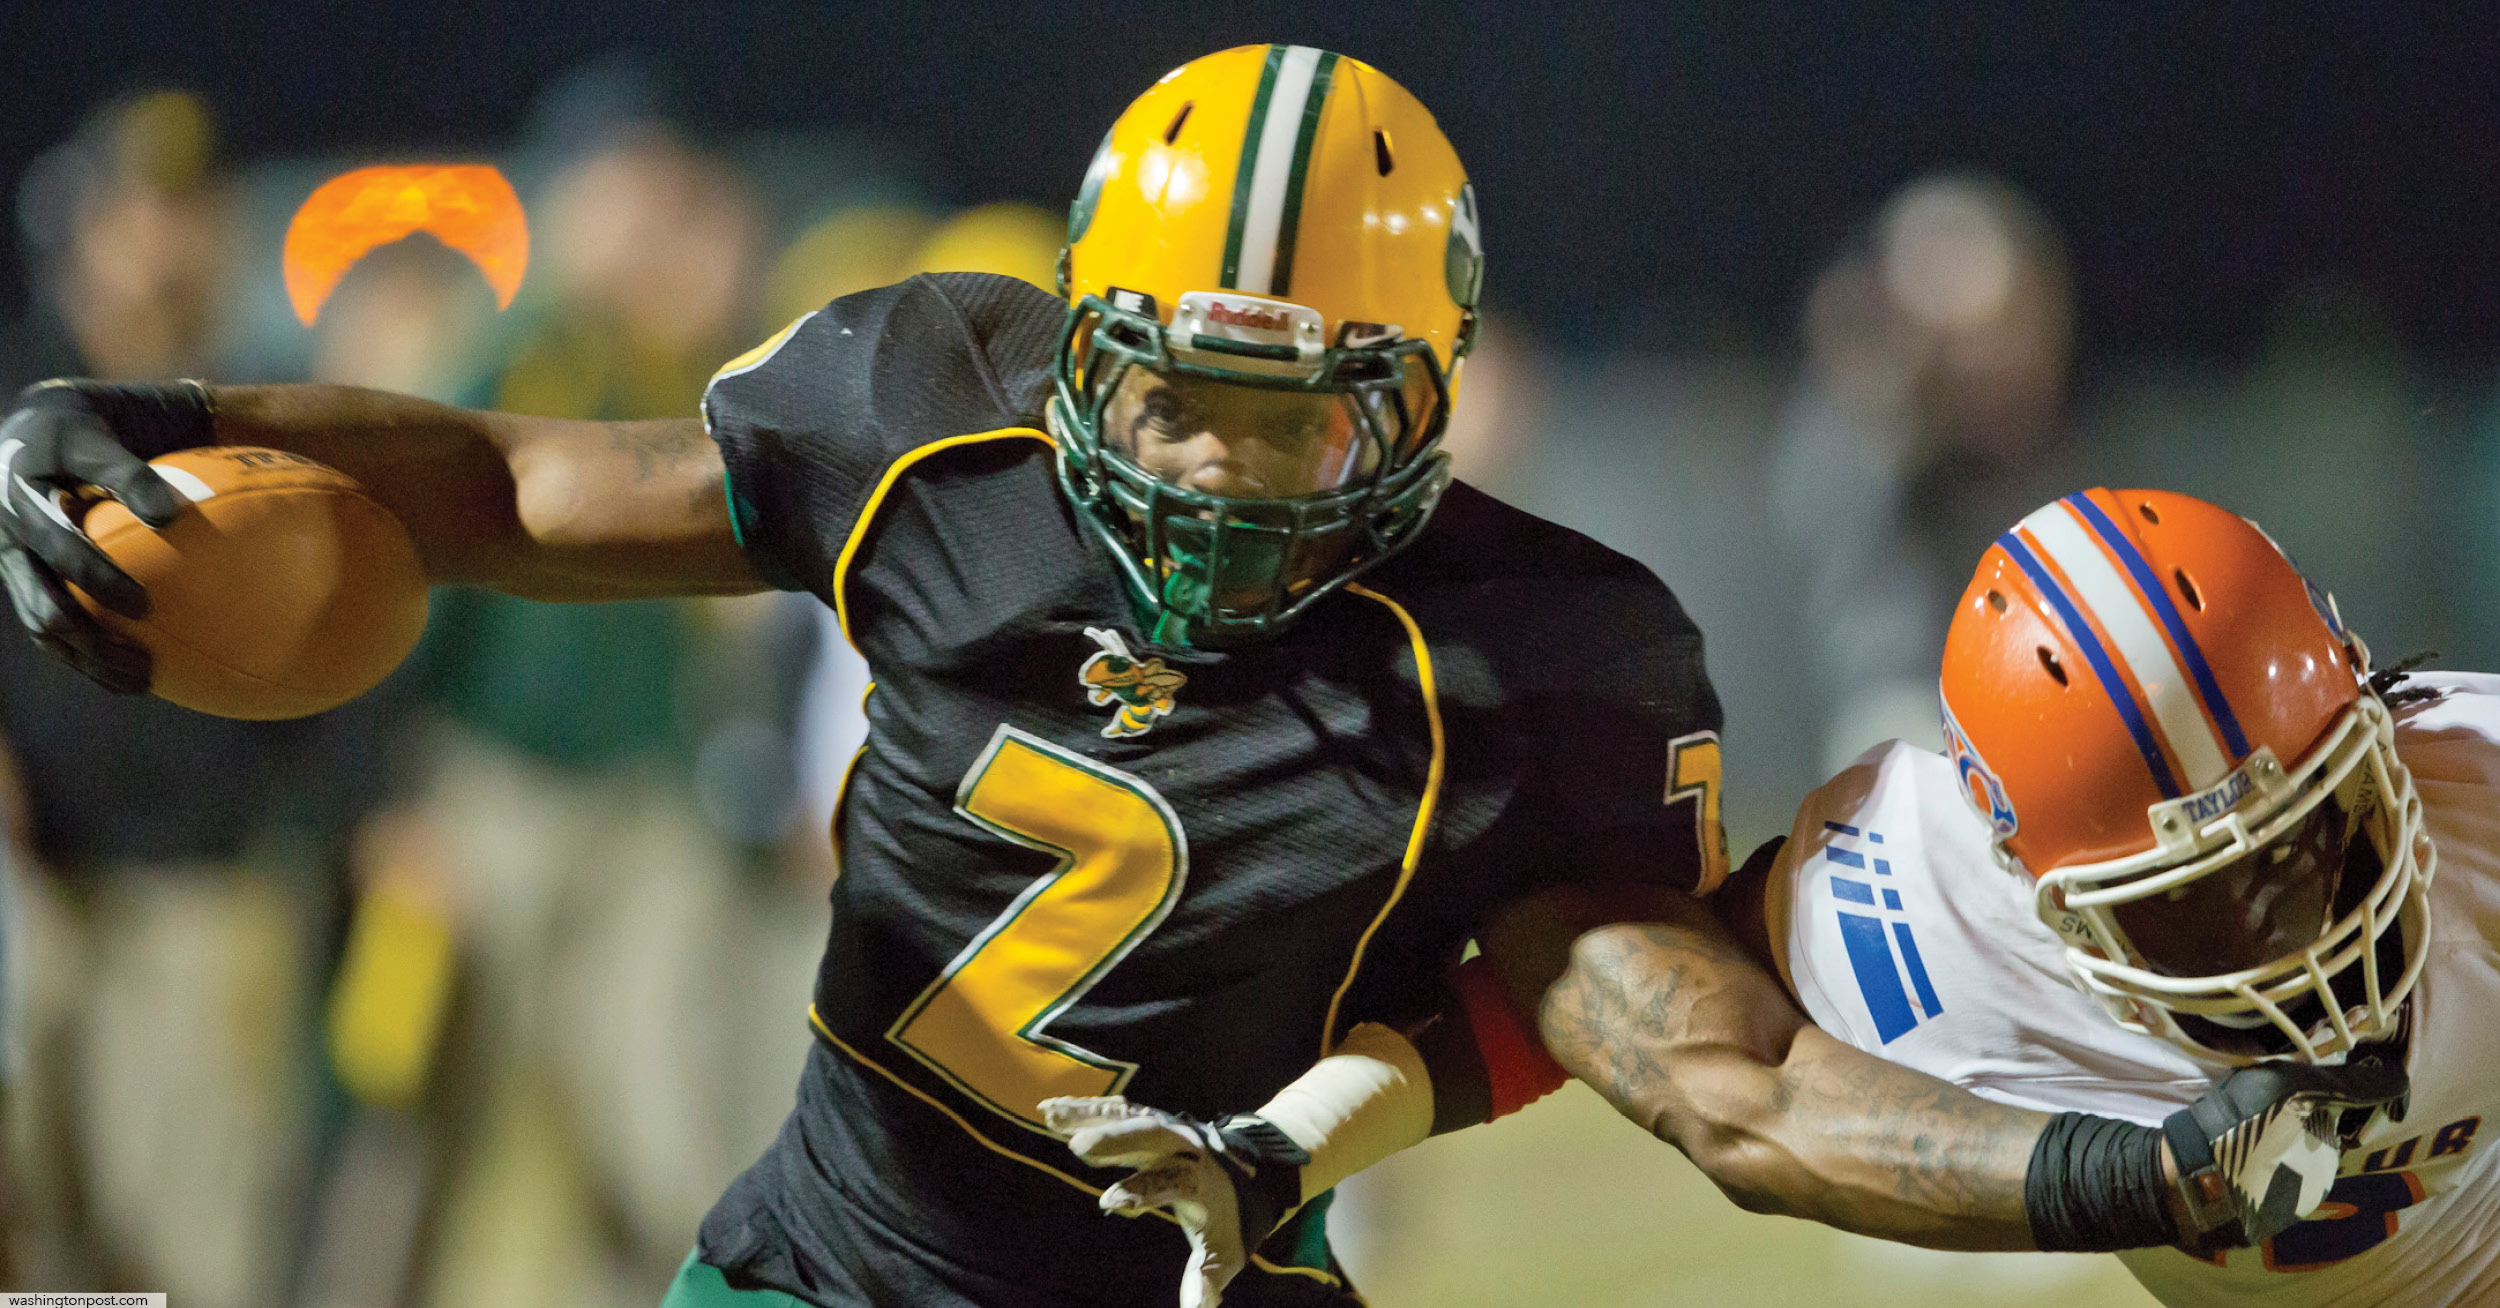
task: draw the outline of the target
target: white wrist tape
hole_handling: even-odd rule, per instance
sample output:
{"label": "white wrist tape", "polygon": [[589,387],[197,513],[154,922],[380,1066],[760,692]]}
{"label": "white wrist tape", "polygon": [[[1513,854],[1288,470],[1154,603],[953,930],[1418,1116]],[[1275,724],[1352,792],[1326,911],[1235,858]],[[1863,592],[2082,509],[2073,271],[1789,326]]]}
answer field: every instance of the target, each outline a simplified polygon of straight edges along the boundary
{"label": "white wrist tape", "polygon": [[1302,1199],[1305,1203],[1352,1175],[1428,1137],[1435,1113],[1430,1079],[1421,1055],[1402,1035],[1384,1025],[1366,1022],[1355,1025],[1336,1049],[1256,1111],[1255,1115],[1275,1125],[1312,1157],[1302,1169]]}

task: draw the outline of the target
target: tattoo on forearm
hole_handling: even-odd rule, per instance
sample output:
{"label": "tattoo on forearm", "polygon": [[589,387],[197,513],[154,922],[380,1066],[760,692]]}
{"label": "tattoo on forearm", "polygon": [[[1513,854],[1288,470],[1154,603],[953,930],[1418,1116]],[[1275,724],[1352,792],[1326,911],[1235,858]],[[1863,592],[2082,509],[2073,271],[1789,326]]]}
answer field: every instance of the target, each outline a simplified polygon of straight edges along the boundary
{"label": "tattoo on forearm", "polygon": [[[1587,1080],[1610,1101],[1656,1132],[1663,1123],[1639,1111],[1655,1101],[1670,1082],[1661,1047],[1668,1042],[1648,1038],[1668,1031],[1689,973],[1689,965],[1671,961],[1662,972],[1647,965],[1641,950],[1620,939],[1621,928],[1600,939],[1584,942],[1573,966],[1545,997],[1540,1020],[1550,1049],[1562,1064]],[[1662,943],[1669,932],[1659,927],[1633,927],[1644,941]]]}
{"label": "tattoo on forearm", "polygon": [[2023,1178],[2040,1125],[2035,1115],[1981,1100],[1957,1088],[1867,1056],[1782,1068],[1781,1084],[1792,1095],[1793,1110],[1832,1131],[1832,1146],[1883,1176],[1893,1198],[1943,1216],[2023,1220]]}
{"label": "tattoo on forearm", "polygon": [[[1546,992],[1539,1020],[1551,1052],[1625,1114],[1688,1153],[1736,1139],[1760,1166],[1714,1168],[1713,1177],[1746,1207],[1813,1217],[1876,1234],[1931,1235],[1952,1219],[1975,1219],[2002,1232],[2022,1232],[2022,1180],[2040,1116],[1986,1102],[1944,1083],[1834,1043],[1736,1055],[1765,999],[1757,966],[1714,933],[1661,924],[1620,924],[1580,939],[1564,977]],[[1700,1066],[1712,1068],[1705,1082],[1689,1074]]]}
{"label": "tattoo on forearm", "polygon": [[648,481],[667,469],[681,464],[700,449],[701,433],[677,423],[635,423],[611,424],[609,428],[612,449],[635,457],[637,479]]}
{"label": "tattoo on forearm", "polygon": [[699,516],[726,505],[726,474],[707,478],[688,493],[687,508],[690,513]]}

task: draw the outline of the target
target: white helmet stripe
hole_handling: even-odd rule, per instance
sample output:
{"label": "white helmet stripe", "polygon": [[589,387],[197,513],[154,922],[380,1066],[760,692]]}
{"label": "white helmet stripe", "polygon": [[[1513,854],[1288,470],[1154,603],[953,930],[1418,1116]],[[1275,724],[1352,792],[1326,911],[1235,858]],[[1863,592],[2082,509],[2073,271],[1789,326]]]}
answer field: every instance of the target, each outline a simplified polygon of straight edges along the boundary
{"label": "white helmet stripe", "polygon": [[1271,295],[1288,192],[1296,164],[1296,146],[1323,52],[1312,47],[1290,46],[1282,56],[1246,178],[1236,182],[1249,188],[1240,247],[1240,265],[1232,287],[1249,294]]}
{"label": "white helmet stripe", "polygon": [[[2066,503],[2060,500],[2033,513],[2018,525],[2067,578],[2085,609],[2107,634],[2113,651],[2142,690],[2153,721],[2182,765],[2188,790],[2201,790],[2224,779],[2231,767],[2220,741],[2201,711],[2194,689],[2159,632],[2145,600],[2091,537],[2089,530]],[[2110,687],[2111,694],[2125,694],[2123,687]]]}

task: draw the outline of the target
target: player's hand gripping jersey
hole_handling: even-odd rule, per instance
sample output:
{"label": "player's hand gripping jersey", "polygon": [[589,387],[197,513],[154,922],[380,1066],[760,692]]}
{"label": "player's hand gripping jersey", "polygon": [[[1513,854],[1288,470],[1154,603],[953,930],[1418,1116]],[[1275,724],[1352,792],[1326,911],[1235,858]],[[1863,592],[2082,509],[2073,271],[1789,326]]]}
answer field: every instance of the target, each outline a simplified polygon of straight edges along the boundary
{"label": "player's hand gripping jersey", "polygon": [[[781,1139],[706,1221],[702,1257],[738,1277],[830,1304],[1168,1305],[1185,1243],[1169,1221],[1104,1221],[1094,1195],[1122,1173],[1085,1171],[1044,1128],[1040,1100],[1115,1093],[1207,1119],[1256,1106],[1319,1058],[1356,1020],[1411,1021],[1438,1003],[1438,979],[1491,908],[1559,880],[1643,878],[1703,890],[1719,877],[1717,705],[1703,673],[1699,635],[1652,574],[1583,538],[1454,485],[1421,538],[1285,633],[1218,652],[1150,647],[1113,559],[1063,497],[1041,415],[1067,306],[1020,281],[945,274],[839,300],[724,370],[706,400],[744,544],[765,576],[831,603],[874,671],[869,742],[850,773],[834,830],[842,865],[812,1019],[820,1039]],[[1310,1204],[1226,1295],[1233,1304],[1350,1302],[1324,1243],[1324,1203]]]}
{"label": "player's hand gripping jersey", "polygon": [[[2000,1101],[2050,1111],[2085,1111],[2156,1124],[2228,1072],[2163,1040],[2122,1030],[2071,980],[2061,939],[2035,916],[2029,881],[1994,860],[1988,825],[1968,802],[1954,761],[1895,742],[1871,751],[1806,800],[1768,887],[1771,938],[1784,975],[1817,1024],[1863,1048]],[[2493,1134],[2500,1125],[2500,803],[2500,676],[2416,672],[2404,685],[2437,690],[2436,697],[2397,708],[2397,753],[2411,772],[2438,857],[2429,897],[2427,961],[2412,995],[2406,1061],[2413,1089],[2400,1117],[2378,1112],[2345,1151],[2326,1211],[2256,1248],[2225,1251],[2209,1263],[2166,1248],[2118,1255],[2165,1304],[2303,1306],[2500,1304],[2500,1179]]]}

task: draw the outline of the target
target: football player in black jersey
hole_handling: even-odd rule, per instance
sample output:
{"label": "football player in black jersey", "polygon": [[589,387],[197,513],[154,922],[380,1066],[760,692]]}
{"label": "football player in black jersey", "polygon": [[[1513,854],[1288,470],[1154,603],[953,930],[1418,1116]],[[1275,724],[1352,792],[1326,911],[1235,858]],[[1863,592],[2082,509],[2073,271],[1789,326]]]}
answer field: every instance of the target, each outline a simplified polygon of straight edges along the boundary
{"label": "football player in black jersey", "polygon": [[[1309,47],[1267,45],[1209,55],[1160,80],[1112,126],[1073,206],[1063,299],[997,276],[929,275],[830,303],[721,370],[697,420],[607,424],[477,413],[351,388],[44,385],[0,427],[0,572],[36,638],[112,686],[144,689],[146,659],[84,617],[63,582],[128,612],[145,598],[77,533],[56,497],[96,487],[162,524],[180,504],[139,458],[212,442],[283,447],[347,470],[406,522],[433,580],[561,601],[802,588],[830,605],[875,672],[868,743],[848,778],[834,833],[842,859],[797,1106],[776,1142],[713,1209],[668,1305],[1156,1306],[1221,1288],[1236,1305],[1355,1304],[1325,1241],[1326,1188],[1364,1162],[1483,1112],[1512,1072],[1437,1015],[1463,944],[1480,934],[1590,993],[1627,994],[1659,977],[1711,978],[1717,1002],[1590,1007],[1586,1048],[1545,1037],[1727,1185],[1771,1205],[1933,1243],[2026,1248],[2025,1170],[2044,1121],[1823,1041],[1691,902],[1724,876],[1717,707],[1697,632],[1656,577],[1624,557],[1451,481],[1437,447],[1472,331],[1482,261],[1472,192],[1431,115],[1376,69]],[[1165,1162],[1215,1159],[1222,1182],[1181,1195]],[[1670,1066],[1642,1052],[1668,1021],[1687,1034]],[[1591,1060],[1614,1032],[1647,1079]],[[1175,1216],[1183,1221],[1101,1221],[1096,1200]],[[1411,1036],[1448,1051],[1438,1095]],[[1181,1148],[1121,1136],[1132,1118]]]}

